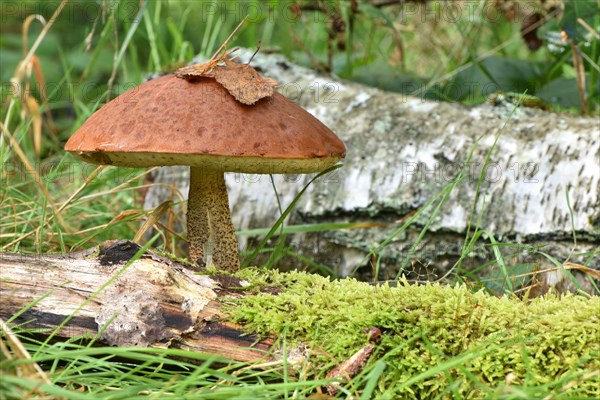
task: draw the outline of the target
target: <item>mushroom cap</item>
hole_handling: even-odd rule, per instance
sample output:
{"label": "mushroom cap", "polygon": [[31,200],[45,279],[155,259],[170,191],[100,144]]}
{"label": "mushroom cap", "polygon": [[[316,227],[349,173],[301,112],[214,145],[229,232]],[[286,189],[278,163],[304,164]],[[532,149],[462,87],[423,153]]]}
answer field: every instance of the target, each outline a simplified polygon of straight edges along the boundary
{"label": "mushroom cap", "polygon": [[334,164],[345,156],[345,146],[333,132],[313,116],[292,101],[277,93],[252,105],[246,105],[239,102],[220,84],[209,78],[188,81],[172,75],[165,75],[134,88],[115,98],[93,114],[87,120],[66,143],[65,149],[87,161],[98,164],[138,167],[184,165],[233,172],[272,173],[304,173],[321,171]]}

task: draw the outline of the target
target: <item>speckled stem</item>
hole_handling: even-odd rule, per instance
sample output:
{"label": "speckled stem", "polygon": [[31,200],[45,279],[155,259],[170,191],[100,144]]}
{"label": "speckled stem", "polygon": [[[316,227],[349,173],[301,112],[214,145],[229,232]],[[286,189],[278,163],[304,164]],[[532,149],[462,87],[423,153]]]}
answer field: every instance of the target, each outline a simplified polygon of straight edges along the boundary
{"label": "speckled stem", "polygon": [[191,167],[190,176],[190,186],[187,215],[187,223],[189,243],[189,251],[190,261],[202,265],[210,264],[211,260],[217,269],[233,272],[238,271],[240,267],[238,251],[238,245],[231,219],[227,192],[223,172],[197,167]]}

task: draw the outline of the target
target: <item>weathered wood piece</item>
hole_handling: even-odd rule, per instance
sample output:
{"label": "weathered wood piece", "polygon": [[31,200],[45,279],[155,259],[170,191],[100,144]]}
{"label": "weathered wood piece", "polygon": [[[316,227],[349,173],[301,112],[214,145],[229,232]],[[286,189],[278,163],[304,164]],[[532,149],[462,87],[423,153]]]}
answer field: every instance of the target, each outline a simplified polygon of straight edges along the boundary
{"label": "weathered wood piece", "polygon": [[[433,212],[434,206],[423,213],[409,230],[398,235],[379,253],[382,272],[379,279],[394,277],[404,262],[422,279],[443,275],[460,256],[471,214],[480,219],[479,227],[495,234],[495,240],[545,246],[544,251],[562,261],[569,259],[597,268],[599,261],[588,256],[577,258],[577,253],[593,250],[600,242],[600,129],[598,120],[525,108],[514,110],[511,104],[468,106],[438,102],[392,93],[326,76],[294,64],[279,55],[259,53],[251,63],[259,72],[280,82],[279,91],[297,102],[329,126],[346,144],[348,151],[343,168],[310,186],[297,205],[288,224],[361,221],[383,223],[385,227],[312,234],[296,234],[289,237],[291,245],[298,253],[334,268],[343,276],[359,266],[365,275],[371,275],[369,251],[396,233],[403,216],[420,208],[449,185],[464,166],[465,178],[450,194],[415,253],[408,252]],[[270,227],[278,217],[277,199],[268,175],[232,174],[226,176],[234,226],[237,230]],[[149,190],[144,206],[151,209],[169,198],[169,187],[187,194],[187,168],[160,169],[154,180],[160,184]],[[312,177],[301,175],[275,175],[274,180],[282,206],[286,207]],[[485,234],[476,248],[464,262],[465,266],[476,266],[495,258]],[[522,256],[506,261],[510,264],[542,264],[548,260],[540,256]],[[478,193],[478,181],[487,157],[497,136],[498,140],[492,153]],[[246,62],[254,50],[239,51],[240,62]],[[290,258],[285,261],[286,267],[295,267],[297,261]],[[246,236],[239,242],[242,249],[250,244]],[[573,228],[577,236],[577,246],[573,247]],[[515,253],[514,247],[502,250],[506,254]]]}
{"label": "weathered wood piece", "polygon": [[11,322],[46,335],[61,326],[56,338],[70,338],[84,335],[95,338],[102,331],[98,342],[118,346],[139,346],[172,347],[216,355],[239,361],[271,360],[274,354],[270,352],[272,341],[259,340],[251,335],[244,335],[237,325],[220,320],[223,315],[219,299],[235,295],[224,286],[232,287],[244,285],[239,279],[213,277],[195,274],[185,265],[148,251],[129,265],[125,265],[141,248],[131,241],[111,241],[91,250],[63,255],[27,255],[0,253],[0,317],[6,321],[30,305],[34,305]]}

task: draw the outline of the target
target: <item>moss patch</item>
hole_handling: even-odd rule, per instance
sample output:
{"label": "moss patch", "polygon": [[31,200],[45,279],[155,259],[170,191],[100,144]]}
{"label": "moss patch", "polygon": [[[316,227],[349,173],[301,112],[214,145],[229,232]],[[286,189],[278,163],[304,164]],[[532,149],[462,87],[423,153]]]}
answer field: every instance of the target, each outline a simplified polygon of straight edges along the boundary
{"label": "moss patch", "polygon": [[[467,286],[413,285],[403,282],[398,287],[376,286],[350,279],[331,281],[326,278],[301,272],[282,273],[248,269],[238,275],[256,285],[280,286],[283,290],[277,294],[261,293],[245,297],[229,310],[234,321],[243,323],[248,331],[262,335],[285,335],[288,341],[308,344],[315,354],[311,360],[323,377],[329,368],[345,359],[366,344],[365,328],[375,326],[383,329],[382,341],[368,365],[373,365],[380,360],[385,363],[385,369],[379,378],[376,391],[386,396],[417,399],[456,394],[466,398],[480,398],[521,387],[530,395],[541,396],[553,393],[563,396],[598,397],[600,393],[600,299],[569,295],[538,298],[526,302],[508,297],[497,298],[481,292],[473,293]],[[504,386],[508,376],[511,387]]]}

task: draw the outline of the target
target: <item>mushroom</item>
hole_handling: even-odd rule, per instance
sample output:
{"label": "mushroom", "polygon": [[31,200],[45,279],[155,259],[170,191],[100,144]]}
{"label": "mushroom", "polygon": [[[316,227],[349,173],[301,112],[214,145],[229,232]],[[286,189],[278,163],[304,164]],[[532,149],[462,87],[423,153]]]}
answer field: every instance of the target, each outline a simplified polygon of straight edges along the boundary
{"label": "mushroom", "polygon": [[98,164],[133,167],[185,165],[191,166],[187,213],[190,262],[207,265],[213,264],[220,270],[237,271],[240,265],[237,242],[231,220],[224,172],[238,172],[260,174],[310,173],[321,171],[336,163],[345,156],[345,146],[335,134],[317,119],[293,102],[278,93],[250,105],[241,104],[216,80],[206,78],[190,81],[171,75],[165,75],[134,88],[115,98],[93,114],[66,143],[65,149],[86,161]]}

